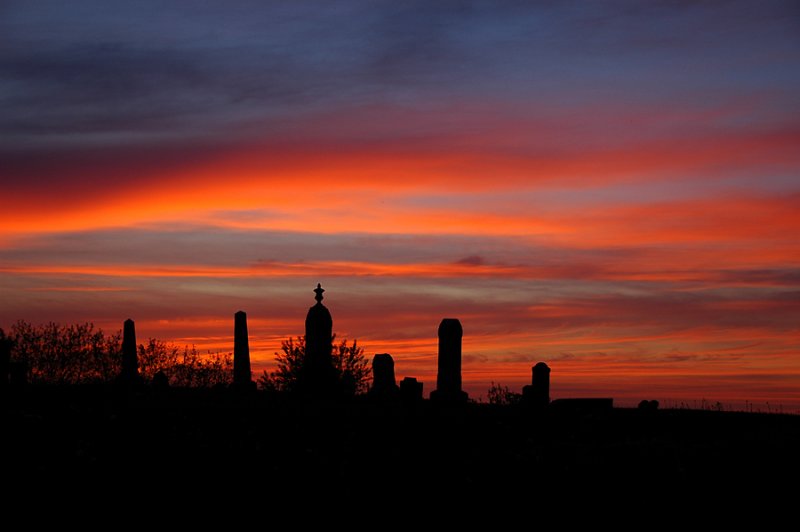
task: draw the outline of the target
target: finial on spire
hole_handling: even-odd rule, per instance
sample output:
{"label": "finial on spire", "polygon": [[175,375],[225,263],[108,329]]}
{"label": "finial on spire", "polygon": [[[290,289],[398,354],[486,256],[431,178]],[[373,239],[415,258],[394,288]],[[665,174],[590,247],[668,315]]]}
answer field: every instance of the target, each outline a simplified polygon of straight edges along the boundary
{"label": "finial on spire", "polygon": [[318,303],[322,303],[321,302],[323,298],[323,295],[322,295],[325,290],[321,288],[321,285],[322,284],[318,283],[317,288],[313,290],[316,294],[315,298]]}

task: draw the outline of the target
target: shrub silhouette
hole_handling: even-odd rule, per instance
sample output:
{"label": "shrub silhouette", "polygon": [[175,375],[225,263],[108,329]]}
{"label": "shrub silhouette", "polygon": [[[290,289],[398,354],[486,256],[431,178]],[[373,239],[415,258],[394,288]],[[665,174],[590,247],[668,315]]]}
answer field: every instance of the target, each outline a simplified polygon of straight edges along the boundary
{"label": "shrub silhouette", "polygon": [[[60,325],[52,322],[37,326],[24,321],[19,321],[11,327],[6,338],[11,345],[11,361],[24,364],[27,369],[27,381],[33,383],[65,385],[112,382],[121,372],[122,336],[121,331],[108,335],[91,323]],[[154,339],[148,339],[147,343],[138,345],[139,372],[147,383],[160,371],[168,377],[170,384],[176,386],[207,387],[230,382],[232,371],[232,354],[214,354],[202,355],[193,347],[181,347]]]}
{"label": "shrub silhouette", "polygon": [[487,392],[487,396],[489,404],[506,406],[520,403],[523,395],[511,391],[509,387],[491,382],[490,387]]}
{"label": "shrub silhouette", "polygon": [[37,327],[25,321],[19,321],[11,327],[8,337],[14,342],[11,352],[11,361],[24,364],[27,369],[27,381],[33,383],[62,384],[80,384],[111,381],[119,374],[121,367],[121,332],[107,335],[90,323],[67,325],[61,325],[51,322]]}
{"label": "shrub silhouette", "polygon": [[[340,342],[336,343],[336,334],[332,338],[332,360],[340,387],[346,395],[362,394],[367,391],[371,374],[371,368],[369,362],[364,355],[364,349],[357,344],[357,339],[348,345],[348,340],[344,339]],[[258,386],[262,389],[272,391],[291,392],[296,391],[297,384],[300,377],[306,352],[305,338],[301,336],[281,341],[281,353],[274,353],[278,368],[270,373],[264,371],[258,380]]]}
{"label": "shrub silhouette", "polygon": [[173,344],[150,338],[146,344],[140,344],[137,349],[138,353],[139,372],[146,382],[152,382],[158,373],[163,374],[171,386],[188,387],[211,387],[217,385],[230,384],[232,380],[233,363],[231,353],[210,353],[203,355],[194,347],[185,346],[181,347]]}

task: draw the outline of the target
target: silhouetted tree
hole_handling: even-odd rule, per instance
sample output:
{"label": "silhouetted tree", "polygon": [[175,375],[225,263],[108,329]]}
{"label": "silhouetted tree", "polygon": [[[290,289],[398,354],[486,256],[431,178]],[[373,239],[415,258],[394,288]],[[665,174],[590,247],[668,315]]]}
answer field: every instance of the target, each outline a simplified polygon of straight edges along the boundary
{"label": "silhouetted tree", "polygon": [[343,339],[339,344],[335,344],[335,334],[332,339],[334,346],[332,352],[333,364],[341,381],[343,389],[346,394],[354,395],[364,393],[367,391],[371,374],[371,365],[364,355],[364,349],[357,345],[357,339],[353,340],[352,345],[347,346],[347,340]]}
{"label": "silhouetted tree", "polygon": [[281,342],[281,353],[275,353],[275,359],[277,363],[277,369],[271,373],[271,379],[274,386],[278,391],[285,391],[290,392],[294,392],[301,373],[305,356],[305,338],[297,335],[296,339],[290,338]]}
{"label": "silhouetted tree", "polygon": [[489,404],[506,406],[520,403],[522,395],[511,391],[508,387],[492,382],[487,392],[487,396]]}
{"label": "silhouetted tree", "polygon": [[121,357],[121,333],[117,333],[107,336],[99,329],[95,329],[93,324],[89,323],[62,326],[51,322],[37,327],[25,321],[19,321],[11,327],[10,336],[14,343],[11,359],[15,362],[23,363],[28,369],[28,381],[55,384],[73,384],[106,381],[112,380],[120,371]]}
{"label": "silhouetted tree", "polygon": [[[27,381],[34,383],[59,384],[82,384],[94,382],[112,382],[121,371],[122,336],[120,331],[107,335],[90,323],[67,325],[52,323],[36,326],[24,321],[20,321],[13,325],[7,337],[12,346],[11,361],[23,364],[28,370]],[[202,355],[193,347],[180,347],[150,338],[147,343],[138,345],[139,370],[146,382],[151,381],[154,375],[160,371],[167,376],[172,385],[201,387],[230,382],[232,370],[232,358],[230,354],[214,354]]]}
{"label": "silhouetted tree", "polygon": [[273,375],[265,370],[264,370],[257,380],[257,387],[262,390],[268,392],[276,392],[280,390]]}
{"label": "silhouetted tree", "polygon": [[[335,334],[332,339],[332,361],[341,389],[347,394],[357,394],[366,392],[371,374],[371,368],[369,362],[364,355],[363,347],[359,347],[355,339],[350,346],[345,338],[337,344]],[[265,371],[258,380],[258,384],[261,389],[283,391],[295,391],[303,366],[306,350],[305,339],[302,335],[281,342],[281,353],[275,353],[277,369],[269,374]]]}
{"label": "silhouetted tree", "polygon": [[170,385],[182,387],[209,387],[219,384],[229,384],[232,379],[232,371],[233,365],[231,353],[210,353],[203,355],[193,346],[182,347],[151,338],[146,343],[138,345],[138,353],[139,371],[146,382],[151,382],[156,374],[160,372],[166,376]]}

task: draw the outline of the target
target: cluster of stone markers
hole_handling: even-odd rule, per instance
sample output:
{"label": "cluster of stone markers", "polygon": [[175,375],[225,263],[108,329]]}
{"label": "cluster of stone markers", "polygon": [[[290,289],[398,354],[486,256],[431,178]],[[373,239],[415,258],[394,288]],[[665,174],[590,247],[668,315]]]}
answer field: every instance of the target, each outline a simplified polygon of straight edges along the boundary
{"label": "cluster of stone markers", "polygon": [[[312,395],[324,396],[335,392],[337,384],[332,359],[332,318],[330,312],[322,303],[324,290],[319,283],[315,291],[316,304],[309,309],[305,324],[305,336],[306,354],[299,390]],[[432,401],[456,403],[466,402],[469,396],[462,388],[461,366],[463,330],[459,319],[445,318],[440,324],[438,330],[438,370],[436,388],[430,395]],[[368,394],[375,399],[389,399],[398,398],[406,402],[420,401],[423,397],[423,383],[412,377],[405,377],[398,386],[396,382],[393,358],[389,353],[375,354],[372,362],[373,382]],[[253,387],[249,350],[249,343],[246,312],[238,311],[234,316],[233,386],[243,388]],[[541,362],[532,367],[532,384],[523,388],[523,401],[532,406],[546,406],[550,403],[549,392],[550,367]],[[121,381],[131,383],[140,381],[138,369],[134,321],[129,319],[124,322]]]}

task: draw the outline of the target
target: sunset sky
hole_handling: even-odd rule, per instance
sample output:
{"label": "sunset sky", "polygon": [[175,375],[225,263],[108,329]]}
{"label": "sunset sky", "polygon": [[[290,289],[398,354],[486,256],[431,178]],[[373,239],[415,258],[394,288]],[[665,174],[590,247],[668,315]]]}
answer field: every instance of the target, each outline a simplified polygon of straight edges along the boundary
{"label": "sunset sky", "polygon": [[424,381],[426,395],[435,387],[437,326],[443,317],[460,318],[464,331],[464,383],[472,397],[484,395],[491,380],[520,390],[538,360],[551,365],[552,397],[611,396],[624,405],[643,399],[769,404],[800,412],[800,5],[796,1],[642,2],[415,2],[109,1],[0,1],[0,327],[7,329],[16,321],[75,323],[89,320],[111,333],[133,317],[140,341],[154,337],[207,350],[232,350],[233,313],[247,311],[255,372],[270,368],[281,339],[303,333],[304,317],[320,281],[339,337],[358,338],[369,356],[388,351],[395,359],[397,377],[415,376]]}

